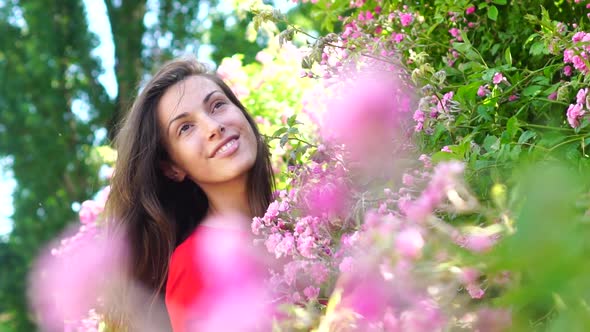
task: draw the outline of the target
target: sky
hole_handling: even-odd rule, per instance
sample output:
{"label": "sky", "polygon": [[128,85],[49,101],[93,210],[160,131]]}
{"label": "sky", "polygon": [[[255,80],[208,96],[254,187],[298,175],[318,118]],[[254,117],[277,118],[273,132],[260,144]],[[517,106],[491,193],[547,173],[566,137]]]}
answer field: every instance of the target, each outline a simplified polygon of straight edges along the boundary
{"label": "sky", "polygon": [[[100,41],[99,46],[93,50],[92,54],[101,59],[104,71],[98,78],[99,82],[104,86],[108,94],[113,98],[116,96],[117,88],[117,84],[114,69],[114,46],[110,26],[104,1],[96,0],[83,0],[86,8],[87,17],[89,25],[89,30],[95,33],[98,37]],[[13,214],[12,199],[12,193],[16,185],[11,169],[12,161],[10,157],[0,158],[0,238],[7,236],[12,230],[12,221],[9,217]],[[74,101],[72,110],[79,118],[84,119],[87,114],[87,105],[81,102]],[[210,46],[204,45],[199,48],[198,59],[208,61],[209,57],[208,55],[212,50]],[[287,11],[294,6],[293,1],[283,0],[277,0],[276,7],[283,11]],[[155,23],[155,15],[148,13],[144,19],[144,24],[149,25]],[[158,0],[148,0],[148,8],[153,8]],[[0,0],[0,6],[4,1]],[[222,11],[224,7],[222,2]],[[205,11],[199,11],[205,13]]]}

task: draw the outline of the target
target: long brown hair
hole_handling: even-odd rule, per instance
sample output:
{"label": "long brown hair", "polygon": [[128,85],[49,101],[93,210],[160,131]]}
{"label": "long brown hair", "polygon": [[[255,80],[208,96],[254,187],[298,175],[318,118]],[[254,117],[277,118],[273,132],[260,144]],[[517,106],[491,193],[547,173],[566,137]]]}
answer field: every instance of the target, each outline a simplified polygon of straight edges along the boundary
{"label": "long brown hair", "polygon": [[162,295],[165,289],[169,260],[173,251],[199,224],[206,215],[208,208],[208,199],[199,186],[187,178],[179,183],[171,180],[165,176],[159,166],[161,161],[167,160],[168,156],[163,144],[162,133],[157,120],[157,107],[162,96],[168,88],[190,76],[198,75],[209,79],[218,85],[233,104],[240,108],[252,128],[258,144],[256,161],[249,173],[247,185],[248,200],[252,213],[257,216],[262,216],[270,203],[274,184],[268,146],[260,134],[254,121],[229,87],[217,76],[208,72],[205,66],[193,59],[178,59],[166,63],[142,89],[122,123],[114,142],[118,155],[114,173],[111,182],[111,191],[106,205],[107,217],[114,226],[121,226],[128,238],[130,251],[130,261],[129,272],[131,279],[153,292],[154,296]]}

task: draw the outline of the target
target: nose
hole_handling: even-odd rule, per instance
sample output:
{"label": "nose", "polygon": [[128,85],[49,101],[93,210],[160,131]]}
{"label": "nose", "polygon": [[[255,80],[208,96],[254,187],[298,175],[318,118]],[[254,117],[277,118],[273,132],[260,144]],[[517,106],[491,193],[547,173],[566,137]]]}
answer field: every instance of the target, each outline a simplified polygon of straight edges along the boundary
{"label": "nose", "polygon": [[211,140],[217,137],[221,137],[225,131],[225,127],[222,123],[211,117],[207,116],[206,117],[206,124],[207,128],[206,133],[208,141],[209,140]]}

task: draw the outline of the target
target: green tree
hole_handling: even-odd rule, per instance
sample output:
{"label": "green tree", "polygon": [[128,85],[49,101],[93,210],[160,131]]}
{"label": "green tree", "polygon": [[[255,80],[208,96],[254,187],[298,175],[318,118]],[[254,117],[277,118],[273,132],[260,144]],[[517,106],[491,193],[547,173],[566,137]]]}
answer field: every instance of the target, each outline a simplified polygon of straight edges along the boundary
{"label": "green tree", "polygon": [[[213,0],[202,3],[198,0],[162,0],[153,2],[144,0],[104,0],[107,10],[115,47],[115,68],[117,91],[116,98],[109,97],[104,86],[98,81],[98,77],[104,70],[99,59],[92,55],[92,51],[98,44],[98,38],[89,31],[83,0],[66,0],[60,1],[40,0],[16,1],[7,0],[0,3],[0,157],[10,156],[13,161],[12,167],[17,184],[14,194],[14,228],[7,241],[0,243],[2,270],[0,274],[0,331],[33,331],[34,327],[26,303],[26,274],[39,249],[77,218],[71,207],[72,202],[81,202],[98,190],[97,165],[87,157],[93,146],[107,143],[114,136],[117,123],[135,95],[143,77],[159,64],[181,53],[197,53],[204,31],[202,21],[208,19],[208,15],[199,15],[199,9],[216,7],[217,1]],[[218,34],[223,34],[235,42],[232,48],[218,48],[220,58],[238,52],[245,52],[252,58],[257,50],[246,42],[242,24],[230,30],[212,30],[211,41],[225,39]],[[72,109],[78,103],[88,108],[88,117],[79,117]],[[155,23],[145,26],[146,13],[155,16]],[[100,128],[108,133],[106,140],[98,134]]]}

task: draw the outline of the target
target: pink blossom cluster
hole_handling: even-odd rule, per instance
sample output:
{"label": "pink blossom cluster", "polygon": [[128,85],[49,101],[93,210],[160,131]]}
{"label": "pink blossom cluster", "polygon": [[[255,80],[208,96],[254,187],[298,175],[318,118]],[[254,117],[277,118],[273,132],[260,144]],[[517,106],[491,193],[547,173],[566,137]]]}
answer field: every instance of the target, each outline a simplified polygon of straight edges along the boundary
{"label": "pink blossom cluster", "polygon": [[[575,69],[586,75],[590,73],[590,69],[588,67],[588,52],[590,52],[590,33],[581,31],[576,33],[572,36],[572,47],[564,50],[563,55],[563,59],[565,64],[572,64]],[[564,72],[566,76],[571,76],[571,69],[568,65],[564,68]]]}
{"label": "pink blossom cluster", "polygon": [[342,165],[336,162],[313,162],[309,165],[295,169],[297,182],[294,189],[279,191],[263,217],[254,217],[251,224],[253,234],[262,240],[267,251],[283,262],[282,269],[275,269],[271,282],[278,298],[296,303],[313,300],[320,295],[320,291],[329,274],[336,268],[335,254],[337,250],[338,241],[334,241],[331,234],[347,229],[345,223],[348,213],[350,190]]}
{"label": "pink blossom cluster", "polygon": [[94,309],[99,303],[100,293],[105,281],[101,276],[114,272],[119,266],[123,244],[113,238],[106,239],[99,225],[99,218],[103,210],[111,188],[107,186],[98,192],[94,200],[88,200],[83,202],[79,211],[79,220],[81,224],[74,235],[64,237],[56,245],[39,258],[31,274],[31,301],[43,327],[48,329],[61,328],[71,331],[97,332],[101,318]]}
{"label": "pink blossom cluster", "polygon": [[437,122],[441,121],[450,122],[454,120],[454,116],[453,113],[459,111],[459,104],[453,99],[454,95],[454,91],[449,91],[440,98],[438,95],[427,96],[420,99],[418,109],[414,111],[413,119],[416,123],[414,130],[417,132],[424,132],[427,134],[431,134]]}
{"label": "pink blossom cluster", "polygon": [[588,95],[588,88],[581,88],[577,93],[576,99],[576,103],[570,104],[566,112],[567,120],[572,128],[577,128],[581,125],[581,121],[587,112],[590,108],[590,99]]}

